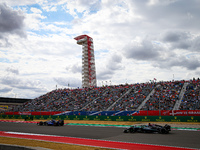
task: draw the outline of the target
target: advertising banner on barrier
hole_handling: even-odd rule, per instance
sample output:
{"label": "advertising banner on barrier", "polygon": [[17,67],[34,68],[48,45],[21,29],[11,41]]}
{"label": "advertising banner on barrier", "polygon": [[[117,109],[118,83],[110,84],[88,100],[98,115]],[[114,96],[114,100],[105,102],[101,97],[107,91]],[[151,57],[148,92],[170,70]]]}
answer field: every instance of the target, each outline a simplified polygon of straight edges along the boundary
{"label": "advertising banner on barrier", "polygon": [[162,111],[157,110],[154,110],[150,111],[140,111],[132,113],[131,116],[200,116],[200,110],[173,110],[175,111],[171,110],[160,110]]}
{"label": "advertising banner on barrier", "polygon": [[59,111],[55,111],[49,112],[45,111],[37,112],[6,112],[3,114],[8,115],[33,115],[35,116],[40,115],[45,116],[50,115],[77,115],[98,116],[200,116],[200,110],[164,110],[158,111],[160,110],[154,110],[150,111],[87,111],[67,111],[63,112]]}
{"label": "advertising banner on barrier", "polygon": [[44,115],[46,116],[40,115],[35,116],[31,115],[0,115],[0,119],[16,119],[35,120],[49,120],[53,119],[58,120],[82,120],[101,121],[126,121],[137,122],[135,121],[144,122],[191,122],[195,123],[196,122],[200,122],[200,116],[94,116],[76,115],[70,115],[52,116]]}
{"label": "advertising banner on barrier", "polygon": [[200,116],[200,110],[173,110],[175,111],[171,110],[169,111],[163,111],[161,115],[164,116]]}
{"label": "advertising banner on barrier", "polygon": [[62,112],[60,111],[42,111],[40,112],[5,112],[5,115],[54,115],[59,114]]}
{"label": "advertising banner on barrier", "polygon": [[132,113],[131,116],[200,116],[200,110],[173,110],[175,111],[171,110],[160,110],[162,111],[157,110],[154,110],[150,111],[140,111]]}

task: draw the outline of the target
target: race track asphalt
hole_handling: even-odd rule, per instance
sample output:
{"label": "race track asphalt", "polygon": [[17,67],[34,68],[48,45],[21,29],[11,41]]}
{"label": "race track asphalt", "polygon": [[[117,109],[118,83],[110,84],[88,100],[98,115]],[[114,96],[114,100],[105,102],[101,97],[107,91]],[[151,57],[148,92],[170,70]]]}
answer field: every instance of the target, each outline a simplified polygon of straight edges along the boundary
{"label": "race track asphalt", "polygon": [[183,147],[200,149],[200,131],[190,131],[180,130],[182,131],[177,130],[173,130],[168,134],[146,133],[123,133],[124,128],[114,127],[102,127],[80,126],[76,126],[66,125],[61,127],[47,126],[37,126],[36,124],[16,123],[4,122],[0,122],[0,131],[10,131],[14,132],[33,133],[41,134],[54,135],[83,138],[96,139],[106,140],[117,141],[146,144],[161,145],[170,146]]}

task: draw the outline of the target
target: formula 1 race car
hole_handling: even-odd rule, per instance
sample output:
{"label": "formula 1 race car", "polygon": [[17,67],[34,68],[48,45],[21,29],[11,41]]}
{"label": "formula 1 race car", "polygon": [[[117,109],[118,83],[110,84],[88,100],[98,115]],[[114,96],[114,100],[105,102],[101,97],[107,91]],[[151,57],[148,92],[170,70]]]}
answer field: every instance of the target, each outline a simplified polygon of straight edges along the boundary
{"label": "formula 1 race car", "polygon": [[50,120],[48,121],[44,121],[46,122],[41,121],[37,123],[37,125],[41,126],[45,125],[43,126],[63,126],[64,124],[64,120],[60,120],[58,121],[54,120]]}
{"label": "formula 1 race car", "polygon": [[169,132],[170,130],[171,132],[171,126],[166,124],[167,125],[163,126],[155,124],[150,124],[150,123],[147,125],[138,125],[140,126],[135,125],[128,128],[124,130],[124,133],[133,133],[137,132],[142,133],[151,133],[155,132],[163,134],[168,134]]}

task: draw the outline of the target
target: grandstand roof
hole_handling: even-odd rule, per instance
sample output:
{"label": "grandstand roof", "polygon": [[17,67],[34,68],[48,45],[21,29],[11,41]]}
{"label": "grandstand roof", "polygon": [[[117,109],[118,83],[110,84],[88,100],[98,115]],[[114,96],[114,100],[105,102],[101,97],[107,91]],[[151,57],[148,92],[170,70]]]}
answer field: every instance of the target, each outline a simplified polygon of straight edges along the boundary
{"label": "grandstand roof", "polygon": [[12,98],[0,97],[0,104],[6,104],[4,103],[9,104],[13,103],[12,104],[14,103],[17,104],[21,104],[30,100],[33,100],[31,99],[16,98]]}

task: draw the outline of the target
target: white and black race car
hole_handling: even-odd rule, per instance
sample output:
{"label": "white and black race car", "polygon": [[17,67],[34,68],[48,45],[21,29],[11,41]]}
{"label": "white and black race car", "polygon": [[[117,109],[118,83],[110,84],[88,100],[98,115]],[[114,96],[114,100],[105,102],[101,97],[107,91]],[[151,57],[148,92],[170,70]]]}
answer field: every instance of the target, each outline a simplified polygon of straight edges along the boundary
{"label": "white and black race car", "polygon": [[147,125],[135,125],[128,128],[124,130],[124,133],[133,133],[137,132],[142,133],[151,133],[155,132],[163,134],[168,134],[169,132],[170,130],[171,132],[171,126],[166,124],[167,125],[163,126],[155,124],[150,124],[150,123]]}

